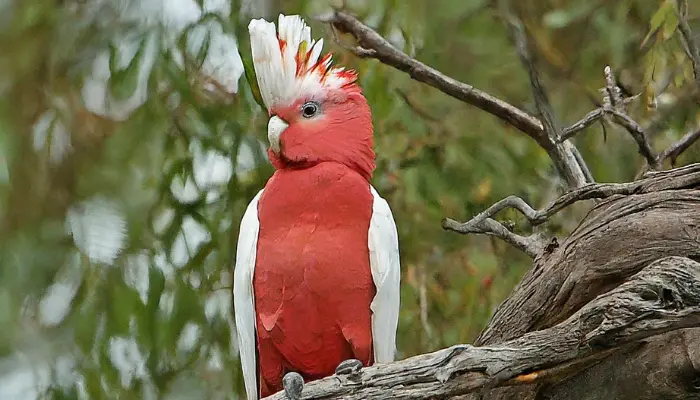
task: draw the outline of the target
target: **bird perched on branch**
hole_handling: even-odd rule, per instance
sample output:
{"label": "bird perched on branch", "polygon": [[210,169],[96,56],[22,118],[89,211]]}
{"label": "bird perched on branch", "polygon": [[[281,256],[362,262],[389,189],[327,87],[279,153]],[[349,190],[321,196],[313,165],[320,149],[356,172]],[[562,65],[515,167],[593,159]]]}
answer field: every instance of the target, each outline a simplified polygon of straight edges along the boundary
{"label": "bird perched on branch", "polygon": [[310,29],[299,16],[279,15],[278,25],[261,19],[251,21],[249,27],[253,64],[260,96],[268,112],[269,159],[277,170],[264,187],[251,201],[242,219],[237,249],[233,294],[240,356],[248,400],[268,396],[282,389],[284,375],[297,372],[306,382],[332,375],[341,362],[356,359],[364,365],[393,361],[399,309],[399,285],[400,279],[398,235],[390,208],[370,184],[375,164],[371,111],[357,81],[357,72],[333,66],[331,54],[321,55],[323,40],[312,41]]}

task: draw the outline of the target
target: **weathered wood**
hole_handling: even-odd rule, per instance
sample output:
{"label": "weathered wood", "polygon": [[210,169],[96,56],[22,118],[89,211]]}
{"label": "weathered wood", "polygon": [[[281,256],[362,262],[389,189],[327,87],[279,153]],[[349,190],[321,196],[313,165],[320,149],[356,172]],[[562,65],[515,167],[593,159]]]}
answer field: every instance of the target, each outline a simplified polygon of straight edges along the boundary
{"label": "weathered wood", "polygon": [[549,327],[563,320],[596,296],[614,287],[655,260],[672,255],[692,257],[700,257],[700,189],[700,163],[675,170],[650,173],[646,179],[630,183],[635,189],[627,196],[615,196],[602,202],[592,209],[576,230],[553,251],[536,259],[533,266],[494,314],[487,327],[476,341],[476,345],[493,344],[517,337],[528,331]]}
{"label": "weathered wood", "polygon": [[[610,198],[597,205],[570,236],[562,241],[559,248],[538,258],[532,268],[494,314],[487,327],[476,341],[478,345],[494,344],[515,338],[525,333],[553,326],[567,318],[595,297],[612,289],[654,261],[669,256],[683,256],[700,261],[700,165],[695,164],[674,170],[649,173],[629,195]],[[497,400],[516,399],[615,399],[638,398],[642,399],[699,398],[700,357],[693,349],[700,344],[700,329],[688,329],[661,335],[610,355],[591,366],[581,367],[575,377],[567,380],[559,376],[525,387],[484,390],[464,398]]]}
{"label": "weathered wood", "polygon": [[[527,333],[518,338],[495,345],[479,347],[460,345],[396,362],[362,369],[356,379],[334,376],[307,384],[302,393],[302,399],[331,398],[356,399],[414,399],[445,398],[474,391],[480,388],[531,383],[559,365],[564,368],[556,372],[559,376],[598,355],[641,339],[681,328],[700,326],[700,263],[683,257],[668,257],[653,263],[616,288],[594,299],[566,320],[548,329]],[[285,399],[284,394],[278,393],[268,399]]]}

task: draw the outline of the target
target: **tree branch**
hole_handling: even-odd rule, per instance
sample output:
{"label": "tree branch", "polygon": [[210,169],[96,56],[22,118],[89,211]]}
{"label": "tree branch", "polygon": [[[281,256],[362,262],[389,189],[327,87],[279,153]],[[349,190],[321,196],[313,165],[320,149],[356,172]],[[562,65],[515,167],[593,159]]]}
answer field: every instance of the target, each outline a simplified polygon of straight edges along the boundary
{"label": "tree branch", "polygon": [[675,167],[677,157],[685,151],[700,138],[700,128],[697,128],[696,130],[689,132],[658,155],[658,160],[659,164],[663,163],[666,159],[670,160],[672,167]]}
{"label": "tree branch", "polygon": [[678,29],[681,35],[684,44],[685,42],[686,52],[692,64],[695,78],[696,88],[700,90],[700,47],[693,38],[693,34],[690,28],[687,17],[688,11],[688,7],[687,0],[676,0],[678,20]]}
{"label": "tree branch", "polygon": [[604,113],[602,108],[597,108],[587,114],[580,120],[568,127],[562,130],[561,136],[559,140],[563,142],[569,139],[585,129],[597,121],[602,117]]}
{"label": "tree branch", "polygon": [[359,57],[376,59],[383,63],[405,72],[414,79],[432,86],[450,96],[476,107],[497,117],[526,134],[538,143],[549,155],[560,174],[572,188],[586,183],[585,175],[572,154],[571,143],[558,143],[548,136],[542,123],[535,117],[500,99],[460,81],[453,79],[409,56],[394,47],[378,33],[351,15],[341,11],[335,11],[327,15],[317,17],[318,21],[326,22],[339,31],[350,34],[358,41],[359,47],[339,44]]}
{"label": "tree branch", "polygon": [[[550,328],[527,333],[521,337],[498,345],[479,347],[460,345],[396,362],[364,368],[355,376],[349,377],[334,375],[305,385],[301,399],[388,399],[405,398],[418,399],[441,398],[469,393],[484,388],[527,384],[556,375],[558,381],[580,370],[580,365],[630,343],[677,329],[700,326],[700,263],[681,257],[667,257],[651,264],[616,288],[594,299],[563,322]],[[285,398],[283,393],[277,393],[267,399],[280,400]]]}
{"label": "tree branch", "polygon": [[647,160],[647,162],[652,169],[659,169],[659,164],[657,158],[654,153],[643,129],[639,124],[626,114],[616,109],[612,108],[608,110],[605,110],[606,114],[610,114],[615,122],[626,129],[631,135],[637,144],[638,145],[640,154]]}
{"label": "tree branch", "polygon": [[544,147],[547,151],[560,174],[566,181],[570,188],[580,187],[588,182],[584,170],[588,168],[582,158],[578,160],[574,154],[573,145],[564,145],[559,141],[560,132],[555,120],[554,112],[538,73],[535,67],[533,57],[529,49],[527,38],[522,22],[510,11],[510,0],[501,0],[501,10],[515,44],[516,51],[524,67],[528,73],[536,108],[545,133],[549,139]]}
{"label": "tree branch", "polygon": [[[568,192],[552,202],[541,210],[536,210],[519,197],[515,196],[509,196],[495,203],[466,222],[462,223],[449,218],[444,219],[442,223],[443,229],[465,234],[471,233],[495,235],[534,258],[544,249],[545,245],[541,236],[534,236],[524,237],[509,231],[505,235],[499,228],[494,229],[493,223],[503,226],[491,218],[499,212],[507,208],[517,209],[527,219],[531,226],[541,225],[558,212],[575,203],[583,200],[607,198],[618,195],[629,195],[676,189],[681,187],[665,185],[663,181],[672,182],[668,178],[682,176],[686,179],[676,181],[684,187],[700,185],[700,164],[692,164],[688,166],[672,171],[668,171],[662,175],[649,175],[643,179],[625,183],[601,183],[589,184]],[[694,132],[694,139],[700,138],[700,133]],[[484,221],[493,221],[486,225]],[[685,144],[688,139],[682,145],[689,146]]]}
{"label": "tree branch", "polygon": [[346,47],[359,57],[376,59],[390,66],[407,73],[414,79],[434,87],[450,96],[465,102],[496,116],[516,128],[527,134],[539,143],[546,139],[541,123],[533,116],[504,101],[465,83],[456,80],[414,59],[392,46],[389,42],[376,32],[351,15],[341,11],[335,11],[330,14],[318,17],[319,21],[329,23],[336,29],[344,33],[350,33],[358,42],[361,47]]}
{"label": "tree branch", "polygon": [[[533,258],[537,257],[547,245],[547,239],[542,235],[535,234],[528,236],[517,235],[501,223],[488,217],[487,214],[496,206],[513,198],[519,200],[527,207],[530,208],[524,201],[514,195],[495,204],[466,223],[461,223],[449,218],[442,219],[442,225],[443,229],[452,231],[463,234],[485,234],[498,237]],[[508,206],[508,204],[495,211],[492,211],[493,214]]]}
{"label": "tree branch", "polygon": [[618,125],[626,129],[634,139],[638,146],[640,154],[645,158],[649,166],[653,169],[660,169],[660,164],[659,160],[652,149],[644,129],[641,125],[628,116],[624,110],[626,105],[638,97],[638,95],[623,99],[621,90],[617,84],[614,75],[609,65],[604,70],[606,83],[606,87],[600,90],[603,92],[603,106],[587,114],[584,118],[565,130],[558,141],[564,141],[572,137],[590,125],[597,120],[606,116],[611,116],[613,121]]}

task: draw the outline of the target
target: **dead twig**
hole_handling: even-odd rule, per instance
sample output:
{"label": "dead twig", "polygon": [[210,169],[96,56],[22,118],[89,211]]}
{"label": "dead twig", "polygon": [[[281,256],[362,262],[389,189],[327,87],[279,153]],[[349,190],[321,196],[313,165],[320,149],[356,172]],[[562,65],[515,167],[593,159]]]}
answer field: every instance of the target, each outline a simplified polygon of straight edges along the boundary
{"label": "dead twig", "polygon": [[603,108],[597,108],[587,114],[580,120],[568,127],[563,129],[561,136],[559,140],[563,142],[569,139],[585,129],[600,119],[603,115]]}
{"label": "dead twig", "polygon": [[[643,179],[631,182],[621,183],[601,183],[589,184],[571,191],[558,198],[540,210],[536,210],[521,198],[516,196],[509,196],[495,203],[466,222],[459,222],[449,218],[444,219],[442,223],[443,229],[465,234],[470,233],[495,235],[534,258],[544,247],[544,239],[540,236],[523,236],[513,233],[500,223],[492,219],[495,215],[505,209],[510,208],[519,211],[533,227],[545,223],[551,217],[570,205],[584,200],[597,199],[603,199],[619,195],[630,195],[644,193],[651,191],[666,190],[671,189],[662,185],[657,175],[650,174]],[[675,170],[670,175],[667,173],[663,176],[675,176],[679,174],[687,174],[688,179],[684,184],[691,185],[700,183],[700,176],[695,172],[700,171],[700,164],[694,164]],[[696,141],[700,133],[694,132]]]}
{"label": "dead twig", "polygon": [[696,130],[689,132],[682,137],[677,141],[672,144],[658,155],[658,162],[663,163],[666,159],[670,160],[672,167],[675,167],[677,157],[685,151],[700,138],[700,128],[697,128]]}
{"label": "dead twig", "polygon": [[659,164],[657,158],[652,149],[643,128],[635,121],[625,113],[613,108],[605,110],[606,114],[611,115],[614,121],[619,125],[625,128],[630,134],[638,145],[640,154],[647,160],[647,162],[652,169],[659,169]]}
{"label": "dead twig", "polygon": [[527,134],[537,141],[543,140],[543,128],[540,122],[533,116],[504,101],[465,83],[456,80],[414,59],[392,46],[389,42],[376,32],[351,15],[341,11],[335,11],[329,14],[317,17],[319,21],[329,23],[335,29],[341,32],[351,34],[357,41],[360,46],[349,46],[339,43],[344,47],[359,57],[375,58],[385,64],[407,73],[414,79],[434,87],[449,95],[483,110],[501,119]]}
{"label": "dead twig", "polygon": [[622,91],[617,84],[612,70],[610,66],[606,66],[604,71],[606,83],[606,87],[601,89],[603,96],[603,106],[590,112],[581,120],[564,130],[559,140],[566,141],[601,118],[610,117],[614,123],[626,129],[636,142],[640,153],[645,159],[652,169],[660,169],[659,161],[653,150],[643,127],[631,118],[625,111],[626,106],[632,101],[636,99],[639,95],[634,96],[627,98],[622,98]]}
{"label": "dead twig", "polygon": [[[485,234],[497,237],[508,243],[517,249],[534,258],[541,254],[548,242],[547,238],[543,235],[537,234],[526,236],[519,235],[513,232],[500,222],[482,215],[486,213],[500,203],[511,198],[507,198],[496,204],[466,223],[461,223],[449,218],[442,219],[442,225],[443,229],[463,234]],[[492,212],[494,213],[507,206],[503,206],[499,210]],[[511,196],[521,201],[523,201],[515,196]]]}

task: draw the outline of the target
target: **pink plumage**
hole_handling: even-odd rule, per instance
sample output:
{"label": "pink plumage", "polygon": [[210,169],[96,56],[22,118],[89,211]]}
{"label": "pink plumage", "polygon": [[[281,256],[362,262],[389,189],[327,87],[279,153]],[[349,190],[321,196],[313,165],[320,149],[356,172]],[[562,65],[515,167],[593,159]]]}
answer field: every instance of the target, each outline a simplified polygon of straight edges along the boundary
{"label": "pink plumage", "polygon": [[331,55],[321,56],[322,40],[312,42],[309,29],[299,16],[280,16],[278,27],[263,20],[252,20],[249,27],[254,65],[261,94],[270,116],[268,126],[269,158],[277,170],[265,187],[251,202],[241,223],[236,262],[233,295],[242,367],[249,400],[267,396],[281,389],[283,376],[289,372],[297,372],[308,381],[332,375],[338,364],[347,359],[358,359],[365,365],[393,360],[398,319],[400,274],[397,231],[388,205],[369,184],[374,169],[373,132],[370,109],[357,83],[356,73],[332,66]]}

